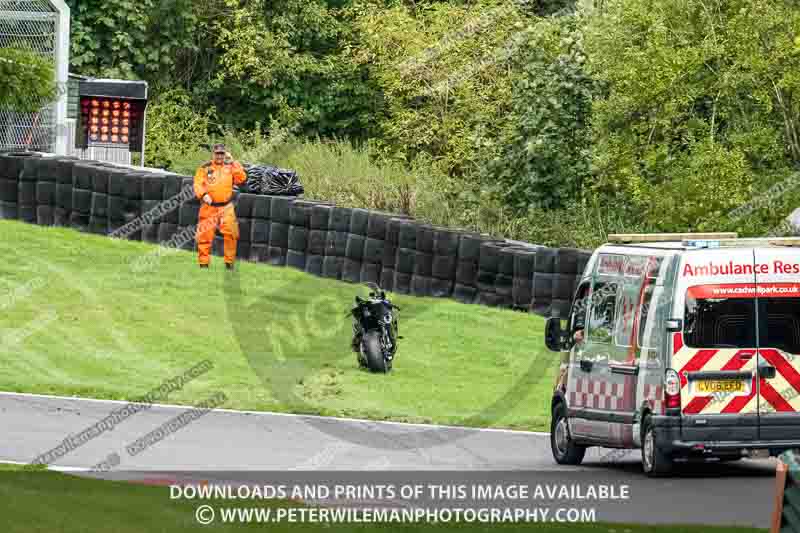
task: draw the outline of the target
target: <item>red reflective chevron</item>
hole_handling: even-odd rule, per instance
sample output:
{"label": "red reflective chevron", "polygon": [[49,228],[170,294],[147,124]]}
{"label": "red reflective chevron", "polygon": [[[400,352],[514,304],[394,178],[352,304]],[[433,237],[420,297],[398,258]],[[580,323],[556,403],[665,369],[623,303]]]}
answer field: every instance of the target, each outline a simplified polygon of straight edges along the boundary
{"label": "red reflective chevron", "polygon": [[680,351],[683,347],[683,341],[681,332],[675,332],[673,336],[673,355]]}
{"label": "red reflective chevron", "polygon": [[758,351],[771,365],[775,367],[777,372],[781,374],[797,392],[800,392],[800,373],[782,356],[778,350],[772,349],[763,349]]}
{"label": "red reflective chevron", "polygon": [[755,374],[752,378],[750,392],[747,396],[738,396],[733,398],[721,411],[723,413],[739,413],[751,400],[755,396],[757,391],[756,384],[756,378]]}
{"label": "red reflective chevron", "polygon": [[778,391],[763,378],[760,378],[760,395],[765,399],[779,412],[793,412],[795,411],[791,405],[784,399]]}
{"label": "red reflective chevron", "polygon": [[679,374],[681,382],[681,388],[685,387],[688,381],[685,375],[686,372],[691,372],[701,370],[705,365],[709,361],[717,354],[719,350],[698,350],[696,354],[680,369]]}
{"label": "red reflective chevron", "polygon": [[[723,408],[722,412],[730,413],[741,411],[755,393],[755,378],[754,376],[750,394],[746,397],[735,397]],[[697,396],[688,402],[683,411],[686,414],[695,414],[699,413],[713,400],[713,396],[709,395],[707,396]],[[741,369],[748,361],[739,357],[742,350],[738,350],[721,368],[721,370],[729,371],[731,370],[735,371]],[[683,367],[685,368],[698,356],[696,356]],[[718,351],[713,350],[714,354]],[[681,373],[682,380],[684,375]],[[703,351],[701,350],[698,355]]]}

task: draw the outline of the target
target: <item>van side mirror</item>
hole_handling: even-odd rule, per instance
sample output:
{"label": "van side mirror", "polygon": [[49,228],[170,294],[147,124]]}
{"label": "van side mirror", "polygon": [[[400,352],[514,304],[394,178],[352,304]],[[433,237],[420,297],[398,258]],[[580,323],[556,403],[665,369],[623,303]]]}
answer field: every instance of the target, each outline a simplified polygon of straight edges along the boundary
{"label": "van side mirror", "polygon": [[552,317],[547,319],[545,327],[545,343],[548,349],[552,351],[560,352],[562,347],[562,339],[563,331],[561,325],[561,318],[557,317]]}
{"label": "van side mirror", "polygon": [[668,319],[666,322],[666,330],[669,332],[678,332],[682,331],[683,327],[681,319]]}

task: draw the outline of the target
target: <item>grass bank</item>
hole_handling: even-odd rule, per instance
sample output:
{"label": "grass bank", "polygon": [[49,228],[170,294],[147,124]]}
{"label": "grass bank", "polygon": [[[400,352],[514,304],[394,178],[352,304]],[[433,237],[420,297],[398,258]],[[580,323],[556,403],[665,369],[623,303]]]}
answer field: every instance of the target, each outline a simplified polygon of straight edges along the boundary
{"label": "grass bank", "polygon": [[[215,257],[210,270],[199,270],[194,253],[173,250],[159,257],[152,254],[160,247],[146,243],[119,241],[62,228],[41,227],[14,221],[0,221],[0,351],[0,390],[128,400],[135,399],[207,358],[214,366],[163,401],[191,405],[221,390],[227,397],[227,408],[363,417],[371,419],[539,430],[547,430],[550,395],[559,358],[543,346],[543,318],[529,314],[458,303],[450,300],[391,295],[400,308],[400,346],[391,375],[376,375],[360,370],[350,349],[351,323],[347,313],[357,292],[365,296],[365,287],[312,276],[293,269],[238,261],[236,274],[226,272],[220,259]],[[149,257],[148,268],[136,270],[141,257]]]}

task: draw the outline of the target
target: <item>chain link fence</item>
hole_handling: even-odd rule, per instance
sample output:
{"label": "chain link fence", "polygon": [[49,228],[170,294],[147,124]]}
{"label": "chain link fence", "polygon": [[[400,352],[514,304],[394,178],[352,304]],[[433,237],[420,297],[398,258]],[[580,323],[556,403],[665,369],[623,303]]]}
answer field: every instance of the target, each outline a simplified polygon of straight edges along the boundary
{"label": "chain link fence", "polygon": [[51,2],[43,0],[0,0],[0,48],[11,47],[28,48],[52,61],[58,83],[58,95],[56,101],[35,102],[39,107],[38,111],[31,113],[22,113],[0,108],[0,150],[28,150],[46,152],[56,152],[57,123],[57,111],[58,101],[66,97],[66,85],[61,78],[57,64],[68,60],[63,50],[64,36],[60,35],[64,26],[59,24],[59,2]]}

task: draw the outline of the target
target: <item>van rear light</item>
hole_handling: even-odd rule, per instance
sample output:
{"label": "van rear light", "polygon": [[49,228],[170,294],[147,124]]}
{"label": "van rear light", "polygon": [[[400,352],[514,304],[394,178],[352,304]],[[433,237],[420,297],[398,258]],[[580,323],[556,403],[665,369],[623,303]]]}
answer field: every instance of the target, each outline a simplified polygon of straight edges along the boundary
{"label": "van rear light", "polygon": [[664,389],[664,402],[666,408],[680,408],[681,404],[680,392],[681,384],[678,373],[673,369],[668,369],[665,374]]}

